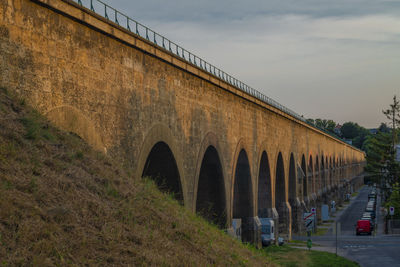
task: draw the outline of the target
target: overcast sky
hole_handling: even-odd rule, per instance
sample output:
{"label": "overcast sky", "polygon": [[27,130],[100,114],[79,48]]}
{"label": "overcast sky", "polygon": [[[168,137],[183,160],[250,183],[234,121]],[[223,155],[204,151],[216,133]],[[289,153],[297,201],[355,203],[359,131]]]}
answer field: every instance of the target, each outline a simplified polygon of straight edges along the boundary
{"label": "overcast sky", "polygon": [[136,20],[149,27],[230,74],[307,118],[321,118],[332,119],[339,123],[354,121],[367,128],[377,127],[385,118],[381,111],[389,106],[395,93],[400,97],[400,1],[382,0],[255,0],[192,0],[147,0],[143,1],[121,0],[104,0],[110,5]]}

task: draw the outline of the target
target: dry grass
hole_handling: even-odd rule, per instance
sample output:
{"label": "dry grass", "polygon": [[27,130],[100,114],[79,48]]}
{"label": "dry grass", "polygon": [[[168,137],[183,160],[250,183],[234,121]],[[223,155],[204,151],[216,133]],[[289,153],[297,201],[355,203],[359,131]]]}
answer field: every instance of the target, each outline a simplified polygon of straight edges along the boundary
{"label": "dry grass", "polygon": [[217,228],[183,208],[170,196],[160,192],[152,181],[144,179],[134,180],[129,170],[122,167],[118,160],[112,159],[94,151],[78,137],[73,134],[65,133],[53,127],[33,110],[25,106],[24,101],[15,99],[2,88],[0,94],[0,265],[65,266],[72,265],[105,266],[132,265],[183,266],[232,265],[264,266],[268,264],[268,259],[263,252],[250,249],[229,237]]}

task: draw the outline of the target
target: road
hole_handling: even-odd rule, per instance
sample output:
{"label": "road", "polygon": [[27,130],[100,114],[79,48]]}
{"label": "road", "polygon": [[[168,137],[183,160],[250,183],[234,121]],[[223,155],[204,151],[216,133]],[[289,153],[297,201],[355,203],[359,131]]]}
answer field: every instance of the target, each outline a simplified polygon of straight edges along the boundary
{"label": "road", "polygon": [[[368,194],[371,189],[366,186],[359,191],[359,195],[351,201],[350,205],[343,211],[337,214],[337,221],[341,223],[341,232],[338,238],[338,254],[359,263],[363,267],[373,267],[400,266],[400,235],[383,235],[383,217],[378,210],[377,215],[377,228],[376,235],[370,236],[357,236],[355,233],[355,225],[357,220],[361,217],[368,200]],[[312,237],[313,242],[321,246],[314,246],[313,249],[327,251],[335,253],[336,245],[335,237],[331,228],[325,236],[316,236]],[[293,239],[305,240],[305,237],[296,237]],[[379,207],[380,202],[378,197],[377,207]],[[331,226],[333,227],[334,223]]]}

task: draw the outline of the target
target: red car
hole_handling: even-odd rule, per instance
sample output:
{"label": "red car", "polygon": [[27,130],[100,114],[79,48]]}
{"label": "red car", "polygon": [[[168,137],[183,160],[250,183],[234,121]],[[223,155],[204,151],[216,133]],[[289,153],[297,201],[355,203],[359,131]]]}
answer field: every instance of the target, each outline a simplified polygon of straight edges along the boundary
{"label": "red car", "polygon": [[356,230],[356,235],[361,235],[359,234],[365,233],[369,235],[371,235],[372,231],[371,222],[368,220],[359,220],[357,221]]}

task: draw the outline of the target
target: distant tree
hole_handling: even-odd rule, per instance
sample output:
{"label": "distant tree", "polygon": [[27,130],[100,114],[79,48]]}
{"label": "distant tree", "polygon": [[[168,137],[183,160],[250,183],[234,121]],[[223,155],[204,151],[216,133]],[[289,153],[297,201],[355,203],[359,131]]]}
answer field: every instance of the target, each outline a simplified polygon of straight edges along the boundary
{"label": "distant tree", "polygon": [[387,125],[386,123],[381,123],[381,124],[378,129],[378,131],[385,133],[389,133],[391,130]]}
{"label": "distant tree", "polygon": [[327,123],[326,130],[334,134],[335,134],[335,128],[337,124],[332,120],[328,120]]}
{"label": "distant tree", "polygon": [[346,139],[353,139],[359,135],[360,131],[360,127],[357,123],[351,122],[347,122],[343,124],[341,128],[342,137]]}
{"label": "distant tree", "polygon": [[393,150],[397,142],[398,138],[397,137],[397,130],[398,126],[400,123],[400,106],[399,102],[396,98],[396,95],[394,95],[393,100],[393,104],[391,104],[389,109],[381,111],[385,114],[388,120],[390,120],[390,123],[392,131],[392,140]]}
{"label": "distant tree", "polygon": [[306,118],[306,122],[314,126],[315,126],[315,122],[314,119],[309,119],[311,118],[307,119]]}
{"label": "distant tree", "polygon": [[[395,211],[399,211],[400,209],[400,187],[399,183],[395,183],[392,188],[392,192],[388,200],[385,205],[388,210],[389,208],[390,207],[394,207]],[[400,219],[400,214],[399,212],[395,212],[394,219]],[[387,216],[389,217],[390,215],[388,214]]]}
{"label": "distant tree", "polygon": [[327,121],[328,120],[324,120],[319,118],[315,120],[315,126],[321,129],[325,129],[324,130],[326,129]]}
{"label": "distant tree", "polygon": [[379,132],[375,135],[369,135],[366,141],[365,140],[364,148],[367,154],[366,156],[367,164],[365,170],[369,173],[375,176],[381,176],[385,171],[387,166],[387,162],[392,159],[391,144],[391,135],[387,133]]}

